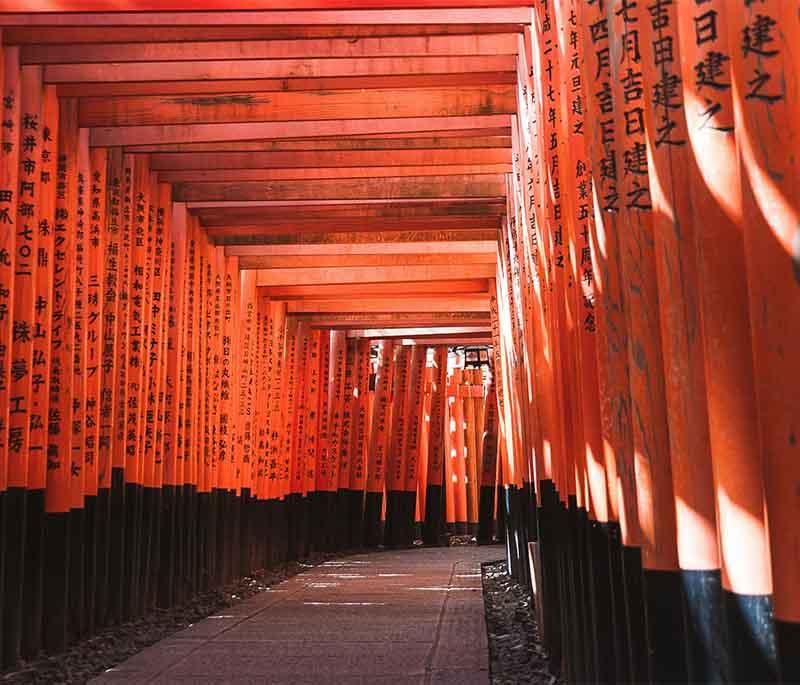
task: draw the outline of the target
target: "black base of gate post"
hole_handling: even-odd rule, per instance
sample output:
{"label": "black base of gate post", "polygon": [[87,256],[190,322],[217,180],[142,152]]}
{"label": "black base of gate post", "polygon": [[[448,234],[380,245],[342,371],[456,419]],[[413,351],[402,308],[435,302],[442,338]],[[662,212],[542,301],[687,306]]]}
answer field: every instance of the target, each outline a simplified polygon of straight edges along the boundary
{"label": "black base of gate post", "polygon": [[[125,483],[125,542],[126,546],[125,563],[123,570],[126,579],[124,591],[124,605],[123,620],[129,619],[137,615],[138,600],[141,578],[141,558],[140,554],[141,540],[142,487],[134,483]],[[82,517],[80,522],[82,528]]]}
{"label": "black base of gate post", "polygon": [[775,626],[777,649],[779,655],[781,675],[784,683],[800,682],[800,623],[776,620]]}
{"label": "black base of gate post", "polygon": [[[85,606],[85,513],[83,509],[73,508],[70,512],[69,532],[70,536],[69,541],[70,550],[69,587],[68,593],[70,614],[69,629],[69,637],[71,641],[78,641],[86,635]],[[133,610],[129,603],[125,609]],[[128,577],[129,584],[133,582],[132,578]]]}
{"label": "black base of gate post", "polygon": [[349,519],[348,526],[349,535],[347,540],[346,549],[360,549],[363,545],[363,528],[364,512],[363,508],[364,500],[364,491],[351,489],[347,493],[349,503],[347,509]]}
{"label": "black base of gate post", "polygon": [[615,613],[614,592],[611,576],[611,544],[608,528],[609,524],[590,520],[588,532],[590,555],[589,571],[592,582],[592,590],[594,611],[593,638],[596,646],[597,682],[606,685],[613,685],[618,682],[617,674],[617,658],[616,631],[618,618]]}
{"label": "black base of gate post", "polygon": [[482,486],[479,491],[479,519],[477,535],[478,544],[492,544],[494,535],[494,506],[495,488],[491,486]]}
{"label": "black base of gate post", "polygon": [[445,516],[444,487],[440,485],[428,485],[426,489],[426,497],[425,514],[422,539],[425,545],[439,546],[445,543]]}
{"label": "black base of gate post", "polygon": [[625,597],[625,608],[628,624],[628,643],[631,674],[631,679],[635,682],[649,682],[651,677],[650,670],[649,650],[646,615],[644,580],[642,564],[641,550],[637,547],[622,546],[622,556]]}
{"label": "black base of gate post", "polygon": [[44,626],[44,647],[47,652],[54,654],[65,650],[68,643],[68,591],[70,560],[69,531],[70,518],[68,513],[46,513],[44,517],[44,528],[45,550],[44,571],[47,581],[44,586],[44,601],[47,608],[47,619]]}
{"label": "black base of gate post", "polygon": [[720,570],[681,570],[682,589],[686,631],[688,662],[688,679],[692,682],[729,682],[727,635],[725,620],[721,574]]}
{"label": "black base of gate post", "polygon": [[110,526],[110,488],[99,488],[97,498],[97,512],[95,533],[96,547],[96,565],[95,604],[94,623],[97,628],[107,625],[109,593],[109,538],[112,533]]}
{"label": "black base of gate post", "polygon": [[[298,559],[299,552],[298,545],[298,534],[300,512],[299,511],[299,495],[292,493],[286,496],[288,525],[287,546],[287,561],[294,561]],[[318,493],[315,493],[314,501],[314,505],[317,506],[316,502]]]}
{"label": "black base of gate post", "polygon": [[383,493],[379,492],[367,492],[365,498],[365,545],[370,548],[375,548],[381,545],[383,541],[383,532],[381,528],[381,517]]}
{"label": "black base of gate post", "polygon": [[160,545],[161,569],[158,577],[157,606],[164,608],[171,607],[175,602],[175,593],[176,563],[177,559],[176,552],[176,546],[177,538],[176,533],[176,488],[171,485],[163,485],[161,496],[161,509],[159,517],[161,530]]}
{"label": "black base of gate post", "polygon": [[23,607],[22,603],[25,568],[24,569],[27,506],[26,501],[27,490],[20,488],[8,488],[5,493],[5,511],[3,524],[2,537],[5,544],[5,569],[3,628],[2,665],[7,668],[14,665],[20,660],[23,626]]}
{"label": "black base of gate post", "polygon": [[773,611],[771,597],[764,595],[748,595],[738,594],[724,590],[725,611],[727,618],[730,653],[731,678],[732,682],[756,682],[763,683],[778,682],[777,650],[773,625]]}
{"label": "black base of gate post", "polygon": [[28,490],[26,503],[27,511],[25,555],[25,571],[23,593],[23,629],[22,654],[24,658],[30,659],[36,656],[42,648],[43,600],[44,584],[43,569],[45,552],[44,547],[44,516],[45,490]]}
{"label": "black base of gate post", "polygon": [[239,577],[244,577],[249,574],[250,548],[251,532],[250,530],[251,522],[250,492],[249,488],[242,488],[240,492],[240,499],[241,503],[240,514],[240,541],[238,561],[238,573]]}
{"label": "black base of gate post", "polygon": [[109,599],[108,620],[109,624],[118,624],[123,620],[124,612],[124,597],[126,589],[125,581],[126,547],[126,516],[124,470],[120,468],[112,468],[111,488],[109,495],[109,528],[111,532],[109,543],[109,560],[108,564],[109,580]]}
{"label": "black base of gate post", "polygon": [[653,683],[688,682],[688,670],[686,660],[687,647],[686,632],[684,620],[682,583],[680,571],[646,569],[644,573],[647,612],[651,675]]}

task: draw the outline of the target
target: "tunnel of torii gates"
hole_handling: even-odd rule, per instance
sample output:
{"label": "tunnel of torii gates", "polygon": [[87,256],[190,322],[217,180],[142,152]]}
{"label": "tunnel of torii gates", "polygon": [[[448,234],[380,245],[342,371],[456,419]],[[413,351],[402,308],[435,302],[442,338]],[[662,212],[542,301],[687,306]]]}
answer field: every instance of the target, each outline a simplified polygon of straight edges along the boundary
{"label": "tunnel of torii gates", "polygon": [[[796,0],[500,0],[243,1],[236,6],[211,0],[2,0],[0,183],[0,489],[2,493],[2,641],[5,666],[47,651],[260,568],[319,551],[411,543],[416,520],[432,544],[451,526],[480,523],[480,537],[488,540],[498,519],[512,573],[534,587],[538,617],[552,664],[570,681],[800,681],[800,144],[800,9]],[[464,369],[463,349],[488,363]]]}

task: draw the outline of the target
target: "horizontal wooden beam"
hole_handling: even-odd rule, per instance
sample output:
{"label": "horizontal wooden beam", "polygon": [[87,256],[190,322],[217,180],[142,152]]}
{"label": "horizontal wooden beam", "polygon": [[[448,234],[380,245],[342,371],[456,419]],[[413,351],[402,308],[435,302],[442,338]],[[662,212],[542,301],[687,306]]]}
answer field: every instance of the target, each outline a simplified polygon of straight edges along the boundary
{"label": "horizontal wooden beam", "polygon": [[370,232],[345,231],[339,232],[311,232],[305,233],[289,232],[281,234],[233,236],[223,234],[213,234],[214,244],[227,246],[240,245],[270,245],[339,244],[366,244],[381,240],[412,243],[437,241],[446,242],[450,241],[497,240],[498,230],[465,230]]}
{"label": "horizontal wooden beam", "polygon": [[[397,3],[403,9],[331,9],[336,6],[347,7],[341,0],[335,4],[299,0],[295,3],[286,2],[281,9],[263,9],[277,6],[272,0],[249,0],[242,6],[256,8],[251,10],[229,11],[230,3],[224,0],[127,0],[122,13],[117,0],[91,0],[91,7],[96,12],[86,12],[87,6],[86,0],[61,0],[55,13],[51,0],[5,0],[4,11],[17,13],[0,16],[0,26],[102,27],[153,26],[283,25],[287,26],[353,24],[382,25],[405,24],[529,24],[532,18],[532,9],[524,7],[508,7],[508,0],[482,0],[477,8],[468,8],[463,5],[478,4],[471,0],[466,0],[454,9],[432,8],[427,4],[420,5],[409,0]],[[373,8],[381,4],[378,0],[372,0],[369,4]]]}
{"label": "horizontal wooden beam", "polygon": [[297,314],[291,315],[299,320],[308,322],[312,326],[348,329],[385,328],[403,328],[458,325],[491,326],[490,318],[487,313],[481,312],[427,312],[358,313],[318,314]]}
{"label": "horizontal wooden beam", "polygon": [[79,106],[79,124],[85,127],[114,126],[141,126],[159,124],[288,121],[343,119],[369,119],[391,117],[468,116],[487,114],[512,114],[516,108],[515,87],[508,85],[452,88],[420,89],[410,92],[406,89],[320,91],[308,92],[236,92],[214,95],[173,95],[112,98],[94,97],[82,99]]}
{"label": "horizontal wooden beam", "polygon": [[217,94],[235,92],[277,92],[328,91],[362,89],[454,87],[472,87],[486,85],[512,85],[517,83],[516,73],[511,71],[487,72],[465,72],[438,74],[391,74],[352,76],[242,79],[234,80],[187,80],[130,82],[126,81],[62,83],[57,85],[57,94],[62,97],[117,97],[124,96]]}
{"label": "horizontal wooden beam", "polygon": [[101,82],[223,80],[279,78],[310,78],[404,74],[431,74],[477,72],[500,72],[513,70],[516,65],[516,57],[504,55],[460,56],[347,58],[317,59],[312,58],[229,61],[219,60],[200,62],[127,62],[64,64],[52,64],[44,66],[43,79],[46,84]]}
{"label": "horizontal wooden beam", "polygon": [[415,166],[337,167],[316,168],[312,167],[287,169],[283,168],[220,169],[216,170],[181,170],[158,172],[159,182],[182,183],[272,181],[338,179],[444,176],[490,175],[512,173],[512,164],[498,164]]}
{"label": "horizontal wooden beam", "polygon": [[490,198],[503,197],[505,192],[505,175],[442,176],[364,179],[326,179],[315,181],[231,182],[176,183],[173,187],[173,200],[183,202],[206,200],[254,200],[267,199],[282,200],[327,199],[337,200],[354,199],[386,199],[432,197],[453,198],[471,197]]}
{"label": "horizontal wooden beam", "polygon": [[399,344],[406,346],[435,346],[439,345],[456,346],[473,346],[491,345],[492,339],[490,334],[476,336],[452,336],[448,335],[438,336],[425,336],[403,337],[398,339]]}
{"label": "horizontal wooden beam", "polygon": [[343,299],[327,300],[297,300],[288,302],[287,311],[291,313],[330,313],[391,312],[399,310],[406,312],[439,312],[462,311],[489,312],[489,295],[477,296],[452,295],[452,296],[440,295],[433,297],[408,297],[400,299],[366,298],[359,300],[347,300]]}
{"label": "horizontal wooden beam", "polygon": [[318,285],[302,284],[298,285],[259,287],[258,291],[263,296],[286,301],[302,299],[357,299],[367,297],[393,298],[409,296],[440,294],[448,295],[485,294],[489,293],[489,280],[484,278],[463,278],[465,279],[426,281],[407,281],[402,283],[402,291],[399,290],[397,284],[392,282],[370,283],[316,284]]}
{"label": "horizontal wooden beam", "polygon": [[387,338],[431,336],[460,336],[485,335],[491,329],[483,326],[439,326],[441,327],[393,328],[355,329],[348,330],[347,337],[374,338],[372,339]]}
{"label": "horizontal wooden beam", "polygon": [[284,122],[183,124],[148,126],[103,127],[91,129],[90,144],[104,147],[167,143],[182,143],[245,140],[258,140],[288,138],[293,139],[311,137],[338,137],[363,134],[372,135],[466,129],[505,126],[510,125],[510,116],[501,114],[479,116],[427,117]]}
{"label": "horizontal wooden beam", "polygon": [[238,224],[230,226],[206,226],[207,235],[214,240],[238,238],[242,239],[282,235],[293,232],[297,236],[329,232],[347,232],[353,234],[373,234],[378,233],[387,236],[398,233],[458,230],[462,232],[481,232],[499,228],[499,222],[496,217],[415,217],[367,218],[359,219],[337,218],[304,221],[301,217],[291,220],[265,221],[252,224]]}
{"label": "horizontal wooden beam", "polygon": [[226,256],[250,257],[258,256],[281,257],[307,257],[356,256],[427,254],[441,252],[454,255],[496,254],[496,243],[492,241],[463,241],[465,242],[379,243],[356,244],[288,245],[262,245],[232,246],[224,248]]}
{"label": "horizontal wooden beam", "polygon": [[239,257],[239,269],[308,268],[356,267],[419,266],[430,266],[443,265],[462,266],[467,270],[473,264],[496,264],[496,252],[465,254],[455,254],[444,252],[428,254],[374,254],[315,256],[278,256],[256,255]]}
{"label": "horizontal wooden beam", "polygon": [[499,218],[505,214],[506,209],[504,199],[466,198],[405,198],[407,199],[384,200],[379,199],[338,201],[332,200],[298,200],[289,202],[270,200],[255,201],[205,202],[187,203],[187,210],[199,218],[204,225],[225,225],[246,224],[279,219],[288,219],[294,221],[378,217],[386,218],[400,217],[479,216]]}
{"label": "horizontal wooden beam", "polygon": [[342,38],[356,39],[368,37],[462,35],[521,32],[523,27],[517,23],[502,24],[482,23],[454,24],[450,23],[402,24],[346,24],[288,25],[255,23],[235,25],[218,24],[201,26],[168,25],[118,26],[113,27],[72,25],[6,27],[3,34],[4,43],[8,45],[118,43],[152,43],[171,42],[275,40],[287,39]]}
{"label": "horizontal wooden beam", "polygon": [[210,41],[169,42],[44,45],[24,46],[20,53],[21,64],[96,63],[273,59],[415,56],[448,56],[513,55],[518,52],[517,33],[502,34],[431,36],[367,37],[355,40],[346,38],[316,38],[292,40]]}
{"label": "horizontal wooden beam", "polygon": [[444,266],[400,266],[378,269],[357,267],[292,269],[270,269],[257,271],[257,286],[276,286],[306,284],[310,283],[319,284],[397,282],[429,280],[450,280],[464,278],[492,278],[496,273],[496,267],[493,263],[486,265],[475,265],[466,270],[462,267]]}
{"label": "horizontal wooden beam", "polygon": [[511,154],[508,149],[497,148],[441,149],[429,148],[424,149],[368,150],[326,150],[185,152],[155,153],[149,156],[150,169],[157,171],[243,169],[266,169],[285,168],[302,169],[326,167],[341,168],[357,167],[426,166],[511,164]]}
{"label": "horizontal wooden beam", "polygon": [[[243,153],[271,153],[279,155],[287,152],[307,154],[316,154],[328,152],[353,152],[376,153],[386,151],[427,151],[432,154],[458,149],[473,150],[479,154],[484,150],[502,150],[504,155],[509,155],[508,149],[511,144],[511,137],[502,128],[491,135],[481,136],[477,132],[461,131],[459,137],[430,134],[415,134],[413,138],[399,136],[376,138],[368,137],[328,138],[289,140],[242,141],[148,145],[131,145],[124,148],[127,153],[152,153],[150,162],[164,155],[200,155],[204,153],[219,153],[219,156]],[[284,155],[290,167],[289,161],[293,155]]]}

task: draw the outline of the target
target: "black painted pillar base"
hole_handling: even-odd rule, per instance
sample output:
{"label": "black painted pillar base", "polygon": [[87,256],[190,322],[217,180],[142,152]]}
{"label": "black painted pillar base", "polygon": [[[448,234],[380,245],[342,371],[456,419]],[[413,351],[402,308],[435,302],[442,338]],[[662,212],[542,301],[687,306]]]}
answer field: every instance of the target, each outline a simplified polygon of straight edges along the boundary
{"label": "black painted pillar base", "polygon": [[83,544],[84,554],[84,608],[85,616],[84,631],[87,636],[92,635],[94,631],[96,555],[96,541],[95,537],[97,516],[97,500],[96,495],[87,495],[84,499],[84,540]]}
{"label": "black painted pillar base", "polygon": [[176,488],[171,485],[163,485],[162,490],[161,501],[160,524],[163,528],[160,541],[161,547],[161,570],[158,580],[158,598],[157,603],[159,607],[165,608],[173,606],[176,600],[175,583],[177,572],[177,543],[176,528],[177,507],[176,502]]}
{"label": "black painted pillar base", "polygon": [[724,590],[725,611],[727,619],[731,675],[731,682],[754,682],[763,683],[778,682],[777,654],[771,597],[767,595],[748,595],[738,594]]}
{"label": "black painted pillar base", "polygon": [[45,551],[44,546],[44,516],[45,490],[27,490],[27,513],[25,551],[25,572],[23,594],[23,618],[24,624],[22,646],[22,656],[27,659],[37,656],[42,647],[43,611],[43,586],[44,582],[43,571]]}
{"label": "black painted pillar base", "polygon": [[69,639],[76,642],[86,636],[85,594],[85,511],[81,508],[72,508],[69,513],[69,545],[70,549],[69,586],[68,592],[70,620],[69,625]]}
{"label": "black painted pillar base", "polygon": [[611,543],[607,523],[590,521],[588,532],[588,543],[590,551],[589,565],[594,609],[593,638],[596,646],[597,682],[607,685],[612,685],[617,682],[617,656],[619,649],[616,643],[616,624],[619,619],[615,614],[614,591],[611,575]]}
{"label": "black painted pillar base", "polygon": [[729,675],[727,637],[721,581],[721,574],[719,570],[681,570],[686,630],[688,662],[688,677],[691,682],[729,682]]}
{"label": "black painted pillar base", "polygon": [[401,546],[401,533],[403,513],[402,509],[403,507],[401,499],[402,495],[401,491],[389,490],[386,494],[386,507],[384,537],[383,544],[390,549],[394,549]]}
{"label": "black painted pillar base", "polygon": [[110,501],[111,493],[109,488],[99,488],[97,496],[97,511],[95,533],[96,580],[95,587],[96,593],[94,610],[94,621],[95,629],[107,625],[109,594],[109,537],[117,532],[110,527]]}
{"label": "black painted pillar base", "polygon": [[439,485],[428,485],[426,489],[426,500],[422,538],[425,545],[438,546],[446,544],[445,521],[445,491],[443,486]]}
{"label": "black painted pillar base", "polygon": [[651,675],[653,683],[688,682],[688,668],[686,660],[687,644],[683,612],[682,580],[680,571],[644,569]]}
{"label": "black painted pillar base", "polygon": [[47,617],[44,623],[43,641],[45,650],[52,654],[60,653],[66,649],[68,642],[68,591],[70,560],[69,530],[70,516],[66,513],[45,513],[43,523],[45,546],[44,574],[48,581],[44,584],[44,602],[47,609]]}
{"label": "black painted pillar base", "polygon": [[238,573],[239,577],[244,577],[250,574],[250,558],[252,513],[251,509],[250,494],[249,488],[242,488],[240,492],[241,509],[240,512],[240,542],[238,562]]}
{"label": "black painted pillar base", "polygon": [[637,547],[622,546],[623,580],[625,593],[624,598],[624,610],[626,611],[628,632],[627,636],[630,680],[637,682],[649,682],[651,677],[649,653],[645,591],[644,584],[644,574],[642,566],[641,550]]}
{"label": "black painted pillar base", "polygon": [[383,534],[381,516],[383,497],[383,492],[367,492],[365,498],[365,545],[369,548],[376,548],[382,544],[383,540]]}
{"label": "black painted pillar base", "polygon": [[[301,516],[300,509],[300,495],[295,493],[290,493],[286,497],[288,524],[287,547],[287,560],[292,561],[296,561],[299,557],[299,546],[298,542],[299,534],[299,521]],[[316,521],[319,510],[318,492],[313,494],[312,501],[312,506],[315,508],[312,515]],[[315,539],[315,547],[321,544],[321,533],[319,533],[320,537]]]}
{"label": "black painted pillar base", "polygon": [[122,621],[124,613],[124,597],[126,589],[124,584],[126,559],[126,517],[124,471],[120,468],[112,468],[111,488],[109,495],[109,528],[111,532],[108,546],[109,550],[108,573],[109,580],[108,591],[109,600],[108,623],[117,624]]}
{"label": "black painted pillar base", "polygon": [[481,486],[479,492],[479,518],[477,536],[478,544],[491,544],[494,540],[494,506],[495,488],[492,486]]}
{"label": "black painted pillar base", "polygon": [[781,675],[784,683],[800,682],[800,623],[776,620],[775,625],[776,640],[780,663]]}
{"label": "black painted pillar base", "polygon": [[8,488],[4,495],[5,507],[2,535],[5,546],[5,564],[3,625],[2,665],[7,668],[14,665],[20,660],[23,628],[23,592],[25,568],[24,569],[27,506],[26,502],[27,492],[24,488]]}
{"label": "black painted pillar base", "polygon": [[141,577],[141,545],[142,487],[134,483],[125,483],[125,541],[126,551],[123,571],[125,575],[124,602],[123,621],[136,616],[139,603],[139,592]]}
{"label": "black painted pillar base", "polygon": [[346,549],[359,549],[363,547],[364,497],[364,492],[361,490],[351,490],[347,490],[347,498],[348,502],[347,511],[348,522],[347,526],[348,532],[348,536],[346,542]]}

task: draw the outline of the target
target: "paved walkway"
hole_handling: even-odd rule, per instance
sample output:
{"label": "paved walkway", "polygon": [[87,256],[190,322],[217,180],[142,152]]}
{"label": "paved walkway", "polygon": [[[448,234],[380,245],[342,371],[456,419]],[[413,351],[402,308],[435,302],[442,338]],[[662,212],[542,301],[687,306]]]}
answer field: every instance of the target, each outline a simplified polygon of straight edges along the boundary
{"label": "paved walkway", "polygon": [[93,681],[97,683],[310,683],[447,683],[462,685],[488,682],[488,655],[480,572],[480,563],[503,557],[501,547],[456,547],[361,554],[325,563],[200,622],[147,649]]}

